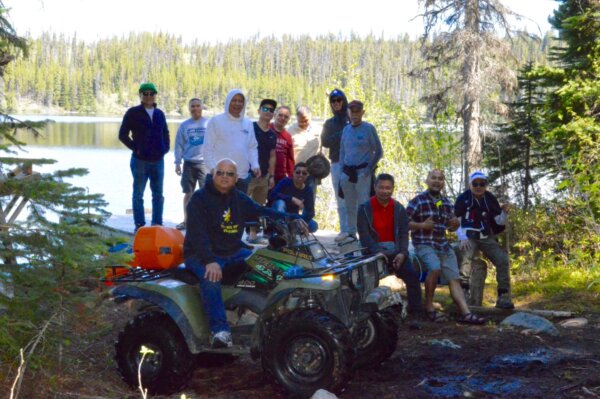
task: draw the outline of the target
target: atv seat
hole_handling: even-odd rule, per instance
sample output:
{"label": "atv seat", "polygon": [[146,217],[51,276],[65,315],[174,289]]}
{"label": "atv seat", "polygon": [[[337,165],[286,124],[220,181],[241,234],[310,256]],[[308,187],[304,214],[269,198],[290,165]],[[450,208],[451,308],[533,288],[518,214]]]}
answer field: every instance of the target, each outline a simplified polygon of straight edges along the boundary
{"label": "atv seat", "polygon": [[[235,285],[243,276],[249,268],[248,264],[244,261],[238,261],[240,262],[227,263],[223,269],[223,275],[221,284],[226,285]],[[171,277],[187,284],[194,285],[199,284],[200,280],[192,271],[186,269],[184,264],[170,270]]]}

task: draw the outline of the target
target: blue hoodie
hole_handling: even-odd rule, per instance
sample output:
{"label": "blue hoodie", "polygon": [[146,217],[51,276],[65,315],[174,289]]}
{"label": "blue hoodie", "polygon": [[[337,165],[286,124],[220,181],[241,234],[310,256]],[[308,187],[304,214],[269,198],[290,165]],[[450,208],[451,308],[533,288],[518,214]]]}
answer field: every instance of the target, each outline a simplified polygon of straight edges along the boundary
{"label": "blue hoodie", "polygon": [[[334,89],[330,94],[329,98],[331,107],[334,114],[334,116],[326,121],[323,127],[321,135],[321,142],[323,147],[329,148],[329,157],[332,163],[336,163],[339,162],[340,149],[340,145],[342,134],[344,127],[350,123],[350,122],[347,112],[347,107],[348,103],[346,95],[340,89]],[[343,101],[341,109],[336,112],[331,105],[331,99],[335,97],[341,97]]]}

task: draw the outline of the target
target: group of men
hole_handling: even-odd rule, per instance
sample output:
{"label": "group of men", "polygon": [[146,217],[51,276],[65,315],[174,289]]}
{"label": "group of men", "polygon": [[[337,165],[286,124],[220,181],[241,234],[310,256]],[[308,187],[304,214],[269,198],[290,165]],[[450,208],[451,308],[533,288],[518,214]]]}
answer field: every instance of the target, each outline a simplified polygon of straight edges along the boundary
{"label": "group of men", "polygon": [[[433,322],[445,321],[446,316],[434,308],[433,296],[440,277],[448,282],[451,295],[460,310],[460,322],[479,325],[485,321],[470,311],[464,294],[469,291],[470,261],[480,251],[496,265],[498,280],[498,308],[511,308],[508,256],[495,239],[507,221],[508,206],[500,206],[495,196],[486,190],[487,178],[481,171],[470,176],[470,189],[461,194],[454,205],[441,194],[445,184],[444,171],[432,170],[426,178],[427,190],[413,198],[405,208],[393,199],[394,177],[384,172],[375,178],[374,173],[383,152],[375,127],[363,120],[364,104],[356,100],[349,102],[342,90],[336,89],[328,95],[333,116],[324,123],[320,139],[310,127],[310,109],[298,107],[293,137],[286,129],[292,110],[270,98],[260,101],[257,121],[253,122],[245,116],[248,98],[238,89],[228,92],[224,112],[209,119],[202,117],[203,102],[195,97],[189,103],[191,118],[180,124],[175,143],[175,172],[180,175],[184,198],[185,220],[178,228],[187,229],[184,247],[185,266],[199,277],[202,298],[212,331],[212,344],[216,347],[231,346],[232,342],[220,293],[222,270],[228,264],[245,258],[250,254],[241,241],[246,223],[266,214],[274,218],[291,217],[303,219],[306,230],[316,231],[315,209],[316,184],[305,161],[320,150],[320,145],[328,149],[340,227],[336,242],[359,239],[366,252],[382,252],[387,256],[389,269],[406,282],[410,313],[425,316]],[[152,225],[162,225],[164,158],[169,149],[169,134],[164,113],[155,106],[156,87],[151,83],[144,83],[139,88],[141,104],[128,110],[124,117],[118,138],[132,151],[133,199],[135,229],[144,225],[143,191],[149,179],[152,192]],[[416,253],[427,272],[425,283],[425,304],[422,303],[420,276],[413,267],[408,248],[409,230]],[[457,231],[462,257],[460,273],[456,256],[446,237],[446,231]],[[247,235],[250,242],[256,242],[257,230],[251,227]],[[296,137],[304,148],[293,148]],[[201,189],[194,192],[197,183]]]}
{"label": "group of men", "polygon": [[[202,188],[219,160],[227,158],[235,162],[239,176],[235,186],[261,205],[268,204],[300,213],[314,231],[318,227],[314,219],[314,200],[316,187],[307,174],[307,166],[304,162],[319,151],[319,138],[312,129],[310,110],[305,106],[299,107],[296,114],[297,122],[289,129],[293,131],[294,140],[286,127],[291,118],[291,109],[286,106],[277,107],[277,101],[264,98],[260,103],[257,122],[253,122],[245,116],[248,100],[241,90],[234,89],[227,94],[224,112],[209,119],[202,115],[204,106],[200,99],[194,98],[189,101],[189,109],[191,116],[180,125],[175,141],[175,172],[180,176],[183,194],[184,221],[176,227],[184,231],[187,225],[187,205],[195,189]],[[143,83],[139,89],[141,104],[129,109],[125,115],[119,133],[119,139],[132,150],[131,167],[133,179],[133,209],[135,230],[145,225],[143,194],[149,180],[152,194],[152,214],[151,225],[162,225],[164,162],[164,156],[169,150],[169,132],[164,113],[156,105],[157,88],[153,83]],[[252,243],[258,242],[256,227],[249,229],[248,240]]]}
{"label": "group of men", "polygon": [[[470,264],[479,249],[495,266],[497,271],[498,293],[496,307],[509,310],[514,307],[511,300],[508,255],[496,241],[496,235],[502,231],[506,223],[509,209],[507,205],[501,207],[495,196],[486,190],[488,180],[486,175],[479,171],[470,174],[470,188],[459,196],[454,205],[442,194],[445,183],[445,175],[440,169],[431,170],[426,179],[427,190],[414,197],[405,208],[392,198],[394,187],[394,178],[388,174],[380,174],[375,181],[375,196],[360,206],[357,219],[361,244],[371,253],[382,252],[388,259],[388,267],[406,283],[408,298],[408,312],[414,314],[424,314],[431,322],[444,322],[448,317],[435,309],[433,299],[435,290],[440,280],[447,281],[451,295],[461,314],[459,322],[470,324],[481,324],[486,321],[470,311],[466,299],[469,292]],[[417,258],[423,264],[427,274],[425,278],[425,299],[424,310],[421,300],[420,274],[415,271],[408,254],[408,240],[409,230]],[[462,259],[460,269],[455,251],[451,246],[446,235],[447,231],[456,231],[460,241],[458,250]]]}

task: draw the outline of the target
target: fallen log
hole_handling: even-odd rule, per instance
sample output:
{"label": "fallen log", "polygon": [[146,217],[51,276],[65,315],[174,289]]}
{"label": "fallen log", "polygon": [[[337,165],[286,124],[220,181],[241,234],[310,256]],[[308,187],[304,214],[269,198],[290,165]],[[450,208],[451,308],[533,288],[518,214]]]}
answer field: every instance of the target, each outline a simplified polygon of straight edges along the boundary
{"label": "fallen log", "polygon": [[556,318],[567,318],[575,316],[575,312],[569,311],[546,310],[517,308],[513,309],[499,309],[494,307],[474,306],[468,307],[474,312],[480,314],[487,314],[506,315],[511,314],[517,312],[525,312],[535,314],[539,316],[545,317]]}

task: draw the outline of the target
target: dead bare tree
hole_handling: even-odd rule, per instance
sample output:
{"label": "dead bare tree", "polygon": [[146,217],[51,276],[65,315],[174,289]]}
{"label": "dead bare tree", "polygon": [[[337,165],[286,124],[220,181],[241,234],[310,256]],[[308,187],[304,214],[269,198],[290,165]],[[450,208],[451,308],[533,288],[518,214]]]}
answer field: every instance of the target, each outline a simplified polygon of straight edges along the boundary
{"label": "dead bare tree", "polygon": [[509,44],[502,36],[510,37],[512,33],[508,17],[520,17],[508,9],[498,0],[419,0],[424,6],[423,16],[425,24],[421,47],[424,61],[424,65],[412,71],[412,75],[428,79],[431,90],[424,98],[434,119],[440,112],[446,112],[451,107],[457,108],[457,114],[462,119],[464,143],[463,150],[463,173],[465,185],[469,174],[482,166],[482,139],[481,130],[482,106],[494,113],[503,113],[500,95],[512,92],[516,87],[516,73],[508,66],[511,56]]}

